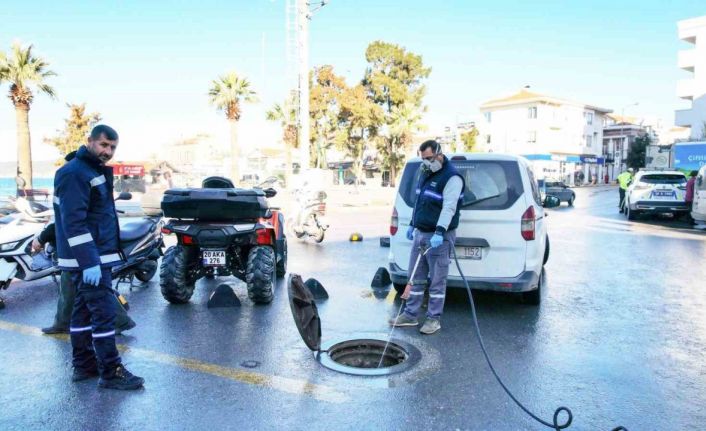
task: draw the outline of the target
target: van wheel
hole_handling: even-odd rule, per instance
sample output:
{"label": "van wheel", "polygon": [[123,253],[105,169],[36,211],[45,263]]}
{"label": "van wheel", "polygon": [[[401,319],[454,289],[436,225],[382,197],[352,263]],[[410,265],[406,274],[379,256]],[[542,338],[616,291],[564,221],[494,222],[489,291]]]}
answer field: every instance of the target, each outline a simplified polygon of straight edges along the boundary
{"label": "van wheel", "polygon": [[269,303],[273,300],[274,292],[274,287],[276,259],[274,249],[268,246],[255,246],[249,252],[248,257],[246,275],[246,281],[249,299],[258,304],[265,304]]}
{"label": "van wheel", "polygon": [[549,238],[547,235],[546,240],[546,245],[543,260],[543,265],[544,265],[548,262],[550,250],[550,245]]}
{"label": "van wheel", "polygon": [[160,269],[160,280],[161,292],[164,298],[169,302],[173,304],[183,304],[188,303],[194,291],[195,283],[195,278],[190,274],[189,267],[194,256],[194,252],[189,248],[178,245],[169,248],[165,253]]}
{"label": "van wheel", "polygon": [[541,304],[541,294],[542,290],[543,278],[541,274],[539,277],[537,289],[527,292],[523,292],[521,295],[521,302],[525,304],[537,306]]}
{"label": "van wheel", "polygon": [[568,201],[569,202],[567,202],[569,206],[573,206],[575,198],[575,195],[572,195]]}

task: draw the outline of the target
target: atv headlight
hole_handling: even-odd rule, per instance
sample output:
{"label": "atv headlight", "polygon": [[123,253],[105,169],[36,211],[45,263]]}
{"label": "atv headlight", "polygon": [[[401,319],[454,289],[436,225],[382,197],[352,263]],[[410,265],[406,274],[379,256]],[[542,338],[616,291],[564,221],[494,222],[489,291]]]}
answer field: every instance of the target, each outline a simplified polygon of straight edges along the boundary
{"label": "atv headlight", "polygon": [[16,241],[14,242],[0,244],[0,251],[10,251],[15,249],[19,245],[20,241]]}

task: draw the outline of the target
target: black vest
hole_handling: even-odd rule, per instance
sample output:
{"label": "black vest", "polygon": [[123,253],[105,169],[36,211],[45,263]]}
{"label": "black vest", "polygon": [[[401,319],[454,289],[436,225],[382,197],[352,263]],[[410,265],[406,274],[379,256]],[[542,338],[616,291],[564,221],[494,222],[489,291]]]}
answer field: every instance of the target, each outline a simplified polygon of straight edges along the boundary
{"label": "black vest", "polygon": [[436,230],[437,223],[443,207],[443,191],[450,178],[457,176],[461,178],[463,185],[456,211],[447,229],[449,231],[457,228],[459,223],[460,213],[460,205],[463,200],[463,190],[465,190],[465,181],[463,177],[444,155],[444,161],[442,169],[435,173],[427,172],[422,172],[416,191],[417,196],[412,219],[412,226],[423,232],[432,232]]}

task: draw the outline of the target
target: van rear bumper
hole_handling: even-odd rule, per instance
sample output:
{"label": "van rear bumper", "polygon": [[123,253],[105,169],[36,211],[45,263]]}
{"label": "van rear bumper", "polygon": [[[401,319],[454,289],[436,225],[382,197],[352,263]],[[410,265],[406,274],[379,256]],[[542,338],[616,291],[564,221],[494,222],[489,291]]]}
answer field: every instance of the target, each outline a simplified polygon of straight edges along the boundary
{"label": "van rear bumper", "polygon": [[[539,274],[533,271],[525,271],[515,277],[505,278],[484,278],[465,276],[471,289],[479,290],[505,292],[526,292],[536,290],[539,284]],[[407,271],[402,269],[394,263],[389,263],[389,270],[392,281],[396,284],[407,284]],[[447,287],[454,288],[465,288],[463,280],[460,276],[449,276],[447,279]]]}

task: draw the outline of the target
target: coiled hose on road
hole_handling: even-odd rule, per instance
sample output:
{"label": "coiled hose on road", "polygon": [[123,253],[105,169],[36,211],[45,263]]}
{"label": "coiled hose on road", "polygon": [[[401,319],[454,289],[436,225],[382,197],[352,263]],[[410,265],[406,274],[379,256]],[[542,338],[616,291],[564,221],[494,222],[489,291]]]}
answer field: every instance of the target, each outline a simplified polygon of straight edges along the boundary
{"label": "coiled hose on road", "polygon": [[[569,408],[561,406],[556,409],[553,416],[553,424],[543,420],[533,413],[520,402],[512,393],[503,382],[497,373],[487,353],[479,327],[475,306],[471,290],[467,281],[461,269],[456,255],[455,248],[451,246],[456,266],[464,282],[472,309],[472,316],[478,340],[487,363],[491,371],[500,385],[510,398],[528,415],[538,422],[557,431],[560,431],[569,427],[573,420],[573,414]],[[559,425],[559,415],[564,411],[568,417],[565,423]],[[624,426],[618,426],[610,431],[629,431]]]}

